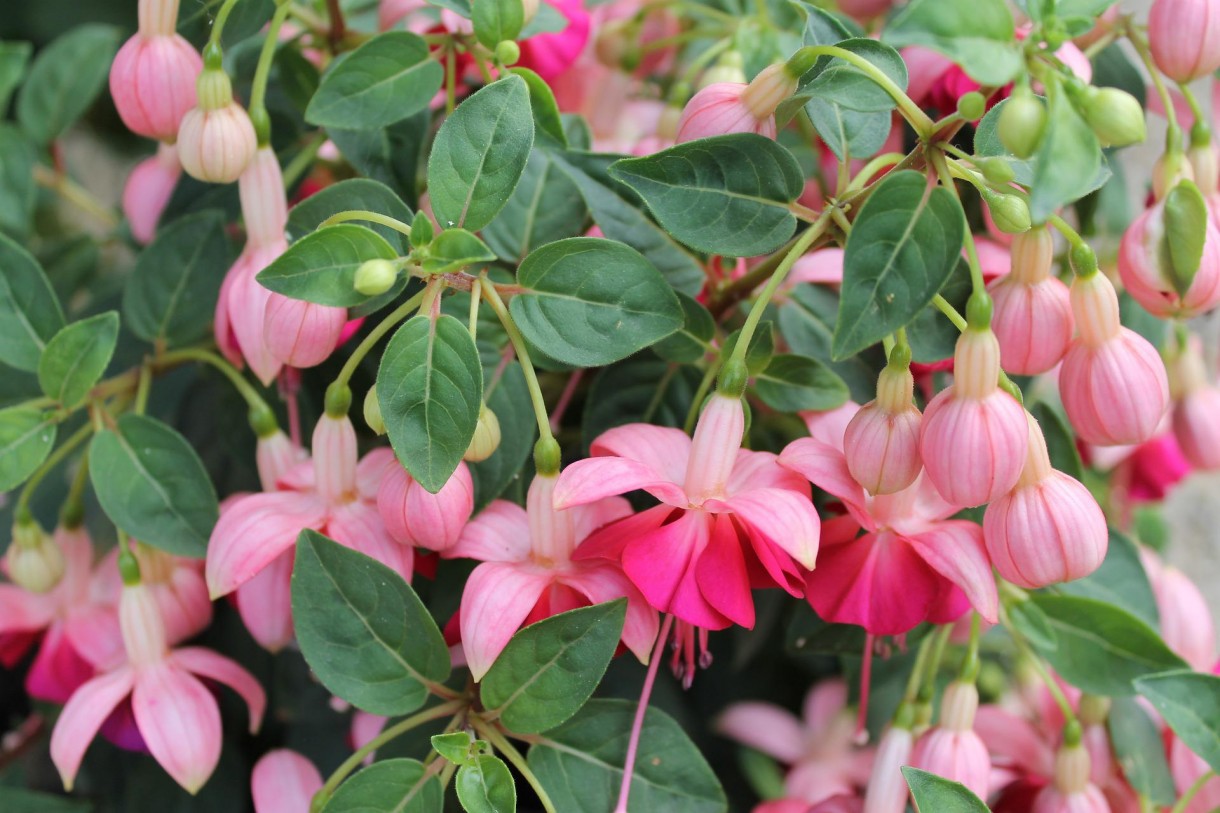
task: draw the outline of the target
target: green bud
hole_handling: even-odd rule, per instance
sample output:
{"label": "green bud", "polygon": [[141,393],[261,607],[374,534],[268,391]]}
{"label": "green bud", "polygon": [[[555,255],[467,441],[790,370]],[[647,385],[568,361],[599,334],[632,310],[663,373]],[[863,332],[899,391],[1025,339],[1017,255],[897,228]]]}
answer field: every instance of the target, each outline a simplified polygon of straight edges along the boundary
{"label": "green bud", "polygon": [[420,248],[428,245],[432,242],[434,235],[434,228],[432,223],[428,216],[422,211],[417,211],[412,221],[409,241],[414,248]]}
{"label": "green bud", "polygon": [[499,422],[495,412],[482,404],[475,432],[471,442],[463,458],[468,462],[480,462],[490,457],[497,449],[501,441],[501,432]]}
{"label": "green bud", "polygon": [[353,285],[356,291],[367,296],[377,296],[391,289],[397,280],[398,270],[395,264],[391,261],[383,259],[373,259],[365,262],[359,266],[356,272]]}
{"label": "green bud", "polygon": [[986,101],[983,95],[977,91],[972,91],[965,94],[958,100],[957,109],[957,115],[967,121],[976,121],[984,115],[986,111]]}
{"label": "green bud", "polygon": [[548,476],[557,475],[560,471],[562,459],[561,450],[558,443],[553,436],[539,438],[535,445],[534,454],[535,469],[539,475]]}
{"label": "green bud", "polygon": [[731,358],[724,366],[718,377],[718,391],[726,396],[739,397],[744,393],[748,381],[749,375],[745,362]]}
{"label": "green bud", "polygon": [[989,183],[1002,186],[1009,184],[1015,179],[1015,172],[1006,160],[999,158],[986,158],[975,162]]}
{"label": "green bud", "polygon": [[1035,153],[1042,139],[1046,124],[1047,114],[1043,103],[1033,95],[1027,87],[1018,87],[1013,94],[1002,106],[997,125],[997,133],[1002,144],[1008,151],[1019,158],[1027,159]]}
{"label": "green bud", "polygon": [[248,416],[250,426],[258,438],[267,438],[279,430],[278,422],[274,412],[264,404],[251,409]]}
{"label": "green bud", "polygon": [[363,404],[363,416],[367,426],[376,434],[380,436],[386,434],[386,428],[383,420],[375,383],[367,392]]}
{"label": "green bud", "polygon": [[1086,95],[1081,112],[1103,146],[1123,147],[1144,141],[1146,137],[1146,126],[1144,112],[1138,100],[1130,94],[1117,88],[1106,87],[1094,90]]}
{"label": "green bud", "polygon": [[495,50],[495,58],[501,64],[507,66],[513,65],[519,61],[520,57],[520,47],[516,42],[509,40],[504,40],[497,44]]}
{"label": "green bud", "polygon": [[1026,232],[1031,228],[1032,222],[1028,206],[1023,199],[1013,194],[990,192],[984,192],[984,198],[996,227],[1006,234],[1018,234]]}

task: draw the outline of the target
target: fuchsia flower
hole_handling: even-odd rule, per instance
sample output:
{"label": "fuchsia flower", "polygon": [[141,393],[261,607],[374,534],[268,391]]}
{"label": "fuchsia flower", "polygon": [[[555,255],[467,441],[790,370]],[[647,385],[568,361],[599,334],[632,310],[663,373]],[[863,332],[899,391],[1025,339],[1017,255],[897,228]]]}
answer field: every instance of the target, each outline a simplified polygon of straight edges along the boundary
{"label": "fuchsia flower", "polygon": [[910,352],[894,349],[890,362],[879,374],[876,399],[860,409],[846,427],[843,440],[845,458],[852,477],[874,495],[897,493],[911,486],[919,476],[923,466],[919,451],[920,428],[922,415],[913,403],[914,379],[909,368]]}
{"label": "fuchsia flower", "polygon": [[135,240],[142,244],[149,244],[155,235],[157,225],[171,197],[182,171],[176,146],[161,143],[156,153],[139,163],[128,176],[122,195],[122,208]]}
{"label": "fuchsia flower", "polygon": [[642,661],[647,662],[659,627],[656,613],[616,565],[598,560],[574,560],[573,555],[596,528],[632,513],[626,500],[615,497],[594,500],[567,511],[557,511],[553,505],[557,477],[537,475],[529,488],[526,509],[501,499],[494,502],[466,525],[456,546],[444,553],[448,557],[466,557],[482,561],[469,577],[463,592],[460,611],[460,628],[465,659],[476,681],[481,680],[515,632],[522,626],[571,609],[626,597],[629,603],[621,641]]}
{"label": "fuchsia flower", "polygon": [[1220,68],[1220,10],[1210,0],[1155,0],[1150,10],[1148,20],[1148,40],[1157,68],[1176,82],[1188,83]]}
{"label": "fuchsia flower", "polygon": [[177,134],[179,154],[185,171],[194,178],[208,183],[230,183],[239,179],[251,162],[258,147],[258,139],[248,112],[233,98],[231,81],[221,66],[218,54],[212,54],[197,81],[198,104],[182,117]]}
{"label": "fuchsia flower", "polygon": [[1052,783],[1042,790],[1034,800],[1032,813],[1111,813],[1111,808],[1102,791],[1090,781],[1091,764],[1088,752],[1081,744],[1073,746],[1061,746],[1055,757]]}
{"label": "fuchsia flower", "polygon": [[291,570],[292,548],[301,530],[309,527],[392,568],[408,581],[412,575],[413,549],[392,540],[377,511],[375,501],[378,486],[387,467],[397,464],[390,449],[376,449],[357,462],[356,435],[349,417],[322,416],[313,434],[313,459],[290,470],[278,483],[279,490],[242,497],[226,509],[213,531],[209,542],[205,573],[209,591],[214,598],[230,593],[273,565]]}
{"label": "fuchsia flower", "polygon": [[581,0],[546,0],[549,4],[567,20],[567,24],[562,31],[540,33],[519,42],[521,55],[518,64],[533,70],[548,82],[570,68],[580,55],[589,39],[590,27],[590,17]]}
{"label": "fuchsia flower", "polygon": [[203,62],[199,54],[184,38],[176,34],[179,0],[139,0],[139,30],[123,46],[116,55],[109,74],[110,93],[126,127],[137,134],[171,144],[177,139],[181,120],[196,105],[196,80],[203,68]]}
{"label": "fuchsia flower", "polygon": [[127,661],[97,676],[76,690],[65,706],[52,734],[50,752],[66,788],[70,791],[88,745],[112,711],[130,696],[135,722],[146,745],[161,766],[187,791],[194,794],[208,780],[219,759],[221,747],[221,723],[217,700],[198,678],[202,677],[229,685],[244,699],[250,711],[251,732],[258,729],[265,706],[265,694],[255,678],[236,663],[206,648],[171,649],[159,602],[149,587],[138,583],[124,587],[119,602],[119,620]]}
{"label": "fuchsia flower", "polygon": [[377,501],[378,511],[392,537],[402,544],[415,545],[439,552],[452,548],[457,542],[473,511],[473,481],[467,464],[463,461],[439,492],[432,494],[422,486],[401,466],[389,466],[378,490]]}
{"label": "fuchsia flower", "polygon": [[983,800],[987,798],[990,767],[990,757],[986,746],[973,727],[979,700],[977,689],[973,683],[957,681],[946,687],[942,700],[939,724],[922,735],[916,744],[911,759],[911,764],[921,769],[963,784]]}
{"label": "fuchsia flower", "polygon": [[863,813],[904,813],[909,795],[908,787],[901,771],[901,767],[909,764],[914,744],[914,735],[909,727],[894,725],[885,731],[879,744],[864,797]]}
{"label": "fuchsia flower", "polygon": [[1031,375],[1045,372],[1057,365],[1070,344],[1074,329],[1069,290],[1065,284],[1050,274],[1055,246],[1050,232],[1043,227],[1014,236],[1011,248],[1011,273],[988,284],[987,291],[993,298],[994,310],[992,326],[1000,346],[1002,367],[1011,374]]}
{"label": "fuchsia flower", "polygon": [[1137,217],[1124,233],[1118,257],[1118,269],[1125,288],[1132,297],[1151,313],[1162,318],[1174,317],[1189,318],[1208,311],[1220,304],[1220,233],[1210,217],[1205,222],[1205,241],[1198,270],[1184,294],[1180,294],[1174,284],[1167,258],[1162,256],[1162,243],[1165,238],[1164,202],[1160,201]]}
{"label": "fuchsia flower", "polygon": [[1179,569],[1163,562],[1159,556],[1149,548],[1142,547],[1140,551],[1141,559],[1150,581],[1156,600],[1162,637],[1166,644],[1194,669],[1200,671],[1210,671],[1216,664],[1217,656],[1215,627],[1209,605],[1197,586]]}
{"label": "fuchsia flower", "polygon": [[1176,399],[1172,412],[1172,431],[1183,453],[1192,466],[1204,470],[1220,469],[1220,421],[1216,420],[1220,412],[1220,389],[1208,381],[1197,336],[1180,350],[1173,364],[1171,385]]}
{"label": "fuchsia flower", "polygon": [[608,430],[592,443],[590,458],[573,463],[561,475],[555,489],[555,504],[560,510],[643,488],[662,504],[621,520],[594,534],[578,551],[578,558],[603,557],[621,561],[623,570],[654,607],[702,629],[721,629],[733,623],[752,628],[755,616],[751,587],[776,584],[798,598],[803,593],[804,573],[815,565],[820,522],[810,500],[808,486],[800,477],[778,465],[775,455],[740,449],[745,415],[739,398],[716,393],[710,400],[699,420],[693,440],[677,429],[634,424]]}
{"label": "fuchsia flower", "polygon": [[679,123],[676,142],[680,143],[710,136],[751,132],[771,138],[776,138],[775,110],[796,89],[796,79],[790,76],[782,63],[766,67],[750,84],[731,82],[716,82],[698,91],[686,105]]}
{"label": "fuchsia flower", "polygon": [[824,522],[818,568],[809,574],[806,593],[810,603],[822,618],[830,622],[858,624],[874,635],[898,635],[922,622],[945,623],[955,620],[971,605],[991,623],[997,619],[998,598],[980,527],[969,521],[948,519],[961,508],[946,502],[923,474],[908,488],[895,494],[872,497],[851,477],[843,454],[841,433],[835,445],[813,437],[794,441],[780,454],[780,463],[841,500],[849,514]]}
{"label": "fuchsia flower", "polygon": [[277,749],[264,754],[255,765],[251,775],[251,788],[255,813],[309,813],[313,796],[323,786],[323,780],[317,768],[305,757],[291,750]]}

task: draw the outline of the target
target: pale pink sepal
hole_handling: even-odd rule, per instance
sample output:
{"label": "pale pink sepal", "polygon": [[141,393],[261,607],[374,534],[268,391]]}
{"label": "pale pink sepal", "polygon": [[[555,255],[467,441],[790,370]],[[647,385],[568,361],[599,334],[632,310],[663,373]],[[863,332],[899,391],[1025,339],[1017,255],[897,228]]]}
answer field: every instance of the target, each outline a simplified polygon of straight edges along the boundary
{"label": "pale pink sepal", "polygon": [[325,361],[338,345],[340,336],[347,321],[347,312],[345,308],[331,307],[292,298],[272,292],[267,302],[264,317],[264,341],[271,355],[284,364],[299,368],[313,367]]}
{"label": "pale pink sepal", "polygon": [[795,491],[776,488],[760,488],[738,493],[725,500],[708,500],[706,505],[709,510],[731,512],[774,545],[784,551],[806,569],[811,570],[815,567],[821,523],[813,504],[803,495]]}
{"label": "pale pink sepal", "polygon": [[201,682],[184,669],[179,669],[167,662],[142,667],[137,676],[132,693],[132,710],[141,735],[155,759],[175,781],[190,793],[195,794],[212,774],[219,759],[222,739],[221,723],[217,701]]}
{"label": "pale pink sepal", "polygon": [[998,595],[995,581],[984,544],[982,531],[977,524],[963,520],[949,520],[937,524],[933,530],[909,537],[909,542],[916,551],[932,568],[961,589],[976,611],[989,622],[996,623],[998,619]]}
{"label": "pale pink sepal", "polygon": [[219,682],[233,689],[246,703],[249,711],[249,730],[253,733],[259,729],[266,707],[266,694],[262,687],[250,673],[234,661],[211,650],[201,647],[188,647],[172,651],[169,661],[181,669],[202,677]]}
{"label": "pale pink sepal", "polygon": [[516,504],[503,500],[496,500],[484,509],[465,526],[454,547],[445,552],[445,556],[468,558],[486,562],[509,562],[524,560],[530,553],[529,521],[525,510]]}
{"label": "pale pink sepal", "polygon": [[123,667],[115,671],[102,674],[82,685],[67,702],[57,721],[51,737],[50,754],[66,790],[71,790],[81,762],[89,745],[109,715],[132,692],[135,676],[131,668]]}
{"label": "pale pink sepal", "polygon": [[160,144],[156,154],[140,162],[130,173],[124,186],[122,197],[122,207],[134,239],[141,244],[148,244],[155,236],[157,225],[170,199],[182,172],[175,146]]}
{"label": "pale pink sepal", "polygon": [[125,43],[116,55],[109,74],[111,96],[122,120],[131,131],[149,138],[171,143],[177,139],[182,118],[196,105],[196,80],[204,65],[199,53],[180,35],[145,36],[136,33]]}
{"label": "pale pink sepal", "polygon": [[262,570],[235,590],[235,601],[245,627],[262,647],[272,652],[278,652],[293,640],[294,632],[291,603],[291,579],[294,557],[288,550],[270,561]]}
{"label": "pale pink sepal", "polygon": [[480,565],[472,572],[464,589],[460,612],[460,624],[463,648],[470,671],[476,681],[481,680],[515,632],[519,629],[552,578],[544,569],[533,570],[506,563],[487,562]]}
{"label": "pale pink sepal", "polygon": [[739,702],[732,705],[717,719],[716,728],[719,733],[787,764],[794,764],[803,756],[805,748],[805,732],[800,722],[787,710],[766,702]]}
{"label": "pale pink sepal", "polygon": [[297,752],[286,749],[278,749],[266,753],[255,765],[251,775],[251,788],[255,813],[308,813],[314,794],[323,786],[323,780],[317,768],[306,758]]}
{"label": "pale pink sepal", "polygon": [[413,577],[414,548],[395,541],[389,534],[375,506],[367,502],[354,501],[335,508],[325,529],[327,534],[336,541],[375,559],[396,572],[407,582]]}
{"label": "pale pink sepal", "polygon": [[681,143],[711,136],[739,133],[754,133],[773,139],[776,135],[776,123],[773,115],[759,120],[741,99],[747,85],[734,82],[716,82],[698,91],[686,104],[679,123],[675,142]]}
{"label": "pale pink sepal", "polygon": [[320,529],[327,516],[326,505],[314,495],[289,492],[274,492],[248,496],[223,514],[212,532],[206,564],[206,576],[209,592],[213,598],[227,594],[251,578],[272,560],[292,547],[303,528]]}

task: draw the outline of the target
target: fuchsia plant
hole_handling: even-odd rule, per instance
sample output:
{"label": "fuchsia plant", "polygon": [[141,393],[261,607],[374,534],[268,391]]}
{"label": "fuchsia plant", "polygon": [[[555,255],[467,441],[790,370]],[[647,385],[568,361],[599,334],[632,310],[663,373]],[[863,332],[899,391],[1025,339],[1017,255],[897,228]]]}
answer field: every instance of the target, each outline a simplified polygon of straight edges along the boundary
{"label": "fuchsia plant", "polygon": [[[751,4],[657,0],[223,0],[130,2],[134,31],[84,24],[48,43],[0,42],[0,359],[8,368],[0,414],[0,507],[12,529],[0,569],[0,810],[164,807],[309,813],[361,810],[588,813],[862,813],[1205,813],[1220,799],[1220,685],[1214,617],[1179,553],[1164,498],[1196,470],[1220,469],[1220,396],[1213,315],[1220,304],[1220,159],[1198,93],[1220,63],[1220,5],[1214,0],[1154,0],[1149,15],[1112,0],[764,0]],[[145,140],[120,189],[101,189],[89,170],[124,153],[132,132]],[[1166,121],[1159,159],[1144,167],[1121,150],[1148,136],[1145,110]],[[15,9],[6,30],[42,37]]]}

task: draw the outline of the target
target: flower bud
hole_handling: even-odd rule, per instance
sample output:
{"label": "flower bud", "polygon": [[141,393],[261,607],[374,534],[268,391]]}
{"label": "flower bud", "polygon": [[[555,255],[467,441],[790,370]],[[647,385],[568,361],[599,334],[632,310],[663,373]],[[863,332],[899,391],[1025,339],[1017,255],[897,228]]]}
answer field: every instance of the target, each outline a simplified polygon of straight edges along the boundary
{"label": "flower bud", "polygon": [[1028,88],[1018,87],[1010,98],[1003,104],[997,125],[997,133],[1002,144],[1009,152],[1021,159],[1027,159],[1037,151],[1045,129],[1047,115],[1043,102],[1036,98]]}
{"label": "flower bud", "polygon": [[[1134,220],[1124,234],[1119,250],[1118,265],[1120,276],[1129,294],[1147,310],[1158,317],[1190,318],[1215,308],[1220,302],[1220,235],[1197,188],[1188,181],[1181,181],[1168,195]],[[1191,255],[1188,246],[1189,241],[1181,238],[1185,235],[1202,238],[1201,252]],[[1194,242],[1193,247],[1197,251],[1200,245]]]}
{"label": "flower bud", "polygon": [[380,436],[387,434],[377,394],[376,383],[368,389],[363,404],[363,415],[367,426],[376,434]]}
{"label": "flower bud", "polygon": [[1192,170],[1193,180],[1205,198],[1210,199],[1220,188],[1220,157],[1215,146],[1209,140],[1202,144],[1192,146],[1186,155]]}
{"label": "flower bud", "polygon": [[315,366],[326,360],[338,345],[343,329],[347,322],[346,308],[327,306],[292,298],[273,292],[268,299],[264,315],[263,338],[266,348],[274,358],[290,366],[304,368]]}
{"label": "flower bud", "polygon": [[1162,637],[1169,648],[1185,660],[1192,669],[1199,671],[1209,671],[1214,667],[1216,659],[1216,632],[1208,602],[1196,584],[1179,569],[1165,563],[1149,548],[1141,546],[1141,560],[1148,575],[1156,602]]}
{"label": "flower bud", "polygon": [[178,133],[179,157],[186,172],[198,180],[214,183],[230,183],[236,181],[250,164],[257,148],[257,138],[250,117],[240,105],[230,99],[226,104],[215,107],[204,107],[204,96],[202,89],[209,74],[220,73],[226,84],[229,80],[223,73],[205,71],[200,77],[200,107],[193,108],[183,118]]}
{"label": "flower bud", "polygon": [[1179,83],[1188,83],[1220,68],[1220,14],[1211,0],[1155,0],[1150,10],[1148,20],[1148,41],[1156,67],[1168,77]]}
{"label": "flower bud", "polygon": [[1203,360],[1196,342],[1189,342],[1186,348],[1180,351],[1171,368],[1171,384],[1176,401],[1172,414],[1172,428],[1174,436],[1190,464],[1201,470],[1214,470],[1220,467],[1220,410],[1220,389],[1208,382]]}
{"label": "flower bud", "polygon": [[258,437],[256,445],[256,465],[262,489],[268,492],[277,490],[279,481],[288,471],[308,458],[304,450],[292,442],[285,433],[277,427],[272,432]]}
{"label": "flower bud", "polygon": [[155,235],[157,225],[181,176],[182,168],[176,146],[161,143],[156,154],[139,163],[131,172],[125,184],[122,196],[122,207],[134,239],[141,244],[149,244]]}
{"label": "flower bud", "polygon": [[987,158],[978,160],[976,164],[988,182],[997,185],[1005,185],[1011,183],[1015,178],[1015,173],[1011,165],[1005,160],[1001,158]]}
{"label": "flower bud", "polygon": [[994,223],[999,230],[1007,234],[1019,234],[1029,230],[1031,226],[1031,218],[1028,206],[1020,197],[1012,194],[994,192],[986,190],[983,195]]}
{"label": "flower bud", "polygon": [[963,119],[972,122],[981,119],[986,111],[986,99],[977,91],[972,91],[962,95],[957,101],[957,115]]}
{"label": "flower bud", "polygon": [[377,494],[377,508],[387,530],[394,539],[403,544],[418,545],[434,551],[445,551],[456,543],[473,510],[473,482],[467,464],[461,461],[454,473],[436,494],[429,493],[400,465],[390,465],[383,478]]}
{"label": "flower bud", "polygon": [[1174,149],[1163,153],[1154,163],[1152,173],[1152,184],[1154,199],[1158,201],[1162,200],[1170,190],[1174,188],[1183,180],[1193,182],[1195,179],[1193,166],[1183,153],[1179,150]]}
{"label": "flower bud", "polygon": [[1086,95],[1082,111],[1084,117],[1103,147],[1123,147],[1144,141],[1146,137],[1146,126],[1143,108],[1134,96],[1116,87],[1093,88]]}
{"label": "flower bud", "polygon": [[133,584],[125,584],[119,597],[118,612],[120,630],[129,661],[135,667],[154,665],[162,661],[167,653],[169,644],[165,622],[153,588],[149,584],[137,582]]}
{"label": "flower bud", "polygon": [[907,365],[896,366],[890,363],[879,374],[876,399],[860,409],[847,425],[843,439],[846,462],[852,477],[874,495],[896,493],[911,485],[923,470],[919,451],[919,432],[922,415],[913,402],[914,379]]}
{"label": "flower bud", "polygon": [[790,74],[785,63],[775,63],[764,68],[747,86],[741,95],[741,101],[756,119],[760,120],[773,116],[778,106],[795,92],[798,79]]}
{"label": "flower bud", "polygon": [[52,537],[33,520],[14,524],[11,542],[6,553],[6,563],[9,576],[13,583],[31,592],[44,593],[53,589],[60,583],[65,571],[65,559],[63,553]]}
{"label": "flower bud", "polygon": [[723,498],[727,484],[739,451],[745,428],[744,408],[740,397],[725,395],[718,391],[710,397],[699,418],[693,438],[684,486],[685,492],[693,505],[701,505],[708,498]]}
{"label": "flower bud", "polygon": [[182,37],[172,32],[150,36],[138,32],[126,42],[115,57],[110,70],[109,83],[112,98],[123,122],[131,132],[171,144],[176,140],[182,119],[196,104],[196,81],[203,68],[203,62],[198,52]]}
{"label": "flower bud", "polygon": [[942,700],[940,724],[921,735],[912,753],[911,765],[953,781],[960,782],[981,798],[987,798],[990,767],[990,757],[986,746],[972,727],[979,700],[977,689],[973,683],[957,681],[947,686]]}
{"label": "flower bud", "polygon": [[520,60],[521,54],[520,47],[515,41],[509,40],[505,40],[498,43],[495,50],[495,57],[502,65],[509,66],[516,64]]}
{"label": "flower bud", "polygon": [[901,771],[902,766],[909,764],[915,738],[910,728],[893,725],[883,734],[877,750],[866,788],[863,809],[863,813],[905,813],[909,792]]}
{"label": "flower bud", "polygon": [[317,422],[312,438],[312,449],[316,490],[321,497],[331,503],[338,503],[350,499],[356,494],[358,453],[357,440],[353,424],[347,415],[335,416],[325,412]]}
{"label": "flower bud", "polygon": [[499,422],[495,413],[484,404],[480,407],[480,412],[474,435],[463,459],[469,462],[480,462],[487,459],[497,450],[501,440],[501,432]]}
{"label": "flower bud", "polygon": [[1054,249],[1053,238],[1044,226],[1014,237],[1011,247],[1011,272],[992,281],[987,289],[993,300],[993,329],[1000,345],[1002,366],[1011,373],[1030,375],[1046,372],[1059,362],[1071,342],[1074,327],[1069,290],[1065,284],[1050,274]]}
{"label": "flower bud", "polygon": [[355,275],[353,285],[356,291],[367,296],[377,296],[391,289],[397,280],[398,270],[393,261],[382,259],[367,260],[359,266]]}

